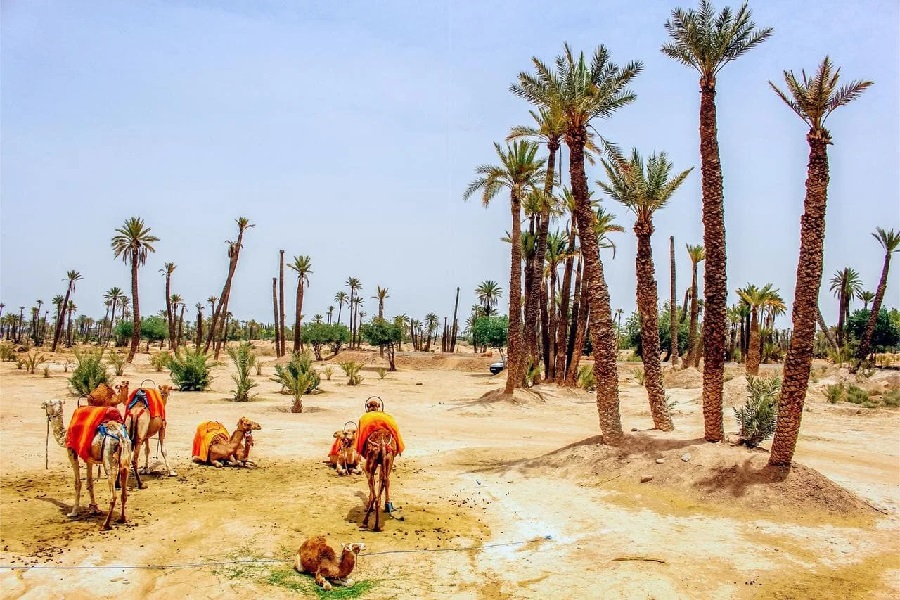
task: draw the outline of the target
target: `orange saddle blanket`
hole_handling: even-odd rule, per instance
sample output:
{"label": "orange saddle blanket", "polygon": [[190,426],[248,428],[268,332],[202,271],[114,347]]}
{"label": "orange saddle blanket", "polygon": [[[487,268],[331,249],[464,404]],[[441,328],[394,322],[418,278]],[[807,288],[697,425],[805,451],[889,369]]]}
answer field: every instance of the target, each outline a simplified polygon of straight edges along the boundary
{"label": "orange saddle blanket", "polygon": [[329,458],[333,456],[337,456],[340,452],[342,445],[341,438],[335,438],[331,448],[328,454]]}
{"label": "orange saddle blanket", "polygon": [[373,411],[363,414],[360,418],[356,446],[356,450],[363,456],[365,456],[365,444],[368,437],[371,433],[380,428],[388,429],[393,435],[397,443],[398,450],[397,455],[399,456],[405,450],[405,446],[397,424],[393,417],[386,413],[379,411]]}
{"label": "orange saddle blanket", "polygon": [[108,421],[123,422],[122,415],[116,407],[97,407],[85,406],[76,408],[72,415],[71,421],[66,432],[66,447],[75,450],[79,457],[86,461],[90,459],[91,445],[99,427],[103,423]]}
{"label": "orange saddle blanket", "polygon": [[165,406],[157,389],[149,388],[137,388],[129,394],[129,399],[126,405],[126,414],[139,410],[142,405],[139,400],[135,404],[135,397],[138,391],[143,391],[147,399],[147,406],[151,414],[151,418],[160,417],[165,421]]}
{"label": "orange saddle blanket", "polygon": [[229,434],[224,425],[218,422],[210,421],[199,424],[194,437],[192,448],[192,456],[198,457],[204,462],[208,460],[210,446],[217,438],[222,437],[224,442],[229,439]]}

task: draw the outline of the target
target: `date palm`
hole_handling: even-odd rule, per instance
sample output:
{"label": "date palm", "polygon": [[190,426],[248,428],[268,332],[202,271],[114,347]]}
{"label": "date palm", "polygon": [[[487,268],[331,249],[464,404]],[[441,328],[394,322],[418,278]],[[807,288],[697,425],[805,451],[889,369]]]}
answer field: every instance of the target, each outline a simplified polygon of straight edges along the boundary
{"label": "date palm", "polygon": [[893,253],[900,250],[900,233],[893,230],[887,231],[878,226],[872,235],[886,251],[880,280],[873,299],[872,310],[870,311],[865,332],[859,346],[856,357],[857,361],[850,370],[855,373],[858,369],[860,364],[867,359],[871,348],[871,341],[874,333],[877,315],[880,310],[886,288],[891,257]]}
{"label": "date palm", "polygon": [[[218,359],[222,342],[225,338],[225,315],[227,314],[233,278],[238,264],[240,253],[243,247],[243,237],[246,230],[255,226],[245,217],[238,217],[235,221],[238,227],[238,235],[236,241],[225,240],[228,247],[229,266],[223,290],[219,297],[218,308],[212,313],[210,328],[204,350],[205,353],[209,351],[211,345],[216,342],[214,357]],[[222,327],[222,337],[217,341],[218,327]]]}
{"label": "date palm", "polygon": [[855,269],[848,267],[836,272],[830,281],[830,289],[839,300],[839,313],[837,327],[837,343],[839,347],[843,347],[844,343],[844,335],[845,323],[849,318],[849,307],[853,299],[857,297],[862,290],[862,283],[858,273]]}
{"label": "date palm", "polygon": [[481,305],[486,311],[496,306],[502,294],[502,289],[496,281],[490,280],[485,280],[478,285],[475,290],[479,301]]}
{"label": "date palm", "polygon": [[278,307],[275,326],[278,331],[276,338],[278,345],[276,352],[276,356],[284,356],[286,352],[285,327],[284,290],[284,257],[285,251],[280,248],[279,253],[280,260],[279,265],[278,292]]}
{"label": "date palm", "polygon": [[863,301],[864,305],[864,310],[868,310],[869,304],[875,298],[875,293],[868,291],[862,290],[858,296],[859,300]]}
{"label": "date palm", "polygon": [[195,350],[198,350],[202,342],[203,336],[203,316],[202,312],[204,307],[203,303],[198,302],[194,305],[197,310],[196,327]]}
{"label": "date palm", "polygon": [[745,288],[737,289],[737,294],[749,309],[750,313],[749,348],[745,363],[747,376],[758,376],[761,356],[760,315],[760,311],[769,309],[776,310],[785,308],[777,289],[773,288],[772,284],[768,283],[761,288],[748,284]]}
{"label": "date palm", "polygon": [[722,404],[723,400],[727,298],[724,194],[717,136],[716,109],[716,77],[723,67],[765,41],[772,33],[772,28],[756,29],[746,2],[735,12],[726,6],[717,16],[711,2],[700,0],[698,10],[674,9],[664,27],[672,40],[660,48],[664,54],[699,73],[700,101],[700,143],[702,186],[702,217],[707,263],[704,276],[705,311],[703,327],[704,361],[702,394],[706,441],[720,442],[724,436]]}
{"label": "date palm", "polygon": [[175,326],[174,308],[171,299],[171,277],[176,267],[175,263],[171,262],[165,262],[163,268],[158,271],[165,276],[165,281],[166,317],[169,334],[169,347],[174,351],[176,346],[175,337],[176,337]]}
{"label": "date palm", "polygon": [[[185,303],[182,297],[178,294],[172,294],[169,299],[172,309],[174,332],[174,337],[170,347],[174,353],[181,344],[182,342]],[[180,316],[176,319],[174,313],[180,309]]]}
{"label": "date palm", "polygon": [[508,370],[505,393],[510,394],[524,383],[525,361],[523,342],[521,307],[522,289],[522,251],[521,208],[523,200],[529,191],[538,187],[546,175],[545,160],[536,158],[538,144],[521,140],[507,145],[505,149],[495,142],[494,147],[500,161],[499,165],[482,164],[476,168],[477,178],[469,184],[464,193],[466,201],[480,191],[483,206],[488,207],[492,199],[503,189],[509,190],[512,223],[509,310]]}
{"label": "date palm", "polygon": [[384,300],[390,297],[388,292],[388,288],[382,288],[379,286],[377,286],[376,291],[376,295],[371,297],[378,300],[378,318],[383,320],[383,314]]}
{"label": "date palm", "polygon": [[287,266],[297,274],[297,285],[295,311],[294,336],[294,341],[293,352],[298,353],[301,349],[301,332],[302,310],[303,301],[305,286],[309,286],[309,280],[308,275],[312,273],[310,256],[305,255],[294,256],[293,263],[289,263]]}
{"label": "date palm", "polygon": [[356,316],[358,313],[359,302],[357,300],[357,292],[361,290],[362,286],[360,280],[354,277],[348,277],[346,284],[350,289],[350,297],[348,301],[348,308],[350,312],[350,334],[351,332],[350,346],[351,350],[354,346],[356,333],[358,326],[356,322]]}
{"label": "date palm", "polygon": [[803,71],[800,80],[791,71],[785,71],[784,76],[787,92],[781,90],[770,81],[770,85],[777,95],[800,117],[809,128],[806,137],[809,148],[809,157],[804,204],[804,213],[801,218],[800,248],[792,313],[792,334],[784,366],[783,382],[778,407],[777,423],[768,464],[775,466],[790,466],[799,432],[803,408],[809,380],[815,334],[818,297],[822,279],[826,205],[829,174],[827,147],[831,142],[831,135],[823,125],[832,112],[858,98],[872,83],[868,81],[857,81],[838,87],[840,69],[834,69],[827,55],[811,78]]}
{"label": "date palm", "polygon": [[581,52],[576,57],[566,43],[563,55],[556,57],[554,71],[537,58],[532,58],[535,73],[520,73],[517,84],[511,86],[514,93],[539,107],[556,107],[563,115],[565,122],[564,140],[569,150],[569,175],[576,206],[576,218],[583,256],[584,286],[587,293],[595,361],[594,367],[597,389],[598,419],[605,443],[618,444],[623,440],[619,404],[617,365],[617,341],[613,326],[608,287],[605,281],[585,172],[585,151],[593,119],[606,118],[635,100],[636,96],[627,86],[642,71],[642,63],[634,61],[622,68],[611,62],[606,47],[598,46],[589,62]]}
{"label": "date palm", "polygon": [[692,365],[696,367],[699,363],[700,350],[697,337],[699,309],[698,292],[698,264],[706,259],[705,248],[701,245],[691,245],[687,244],[686,249],[692,264],[692,275],[690,311],[688,342],[688,355],[685,361],[684,368]]}
{"label": "date palm", "polygon": [[[53,343],[52,344],[51,351],[55,352],[60,339],[65,318],[66,312],[70,303],[70,297],[75,288],[75,283],[83,278],[78,271],[70,270],[66,274],[67,285],[67,289],[64,297],[60,296],[54,297],[54,302],[57,306],[57,320]],[[57,304],[57,299],[61,300]]]}
{"label": "date palm", "polygon": [[110,314],[111,312],[111,317],[109,325],[109,330],[107,334],[107,341],[112,336],[112,332],[115,325],[116,317],[116,309],[123,296],[122,288],[116,287],[111,287],[104,295],[104,299],[111,303]]}
{"label": "date palm", "polygon": [[344,304],[348,303],[349,299],[347,294],[343,291],[338,291],[334,297],[334,301],[338,303],[338,313],[337,324],[340,324],[342,308]]}
{"label": "date palm", "polygon": [[111,241],[111,247],[116,258],[121,258],[125,264],[129,264],[131,268],[131,282],[132,294],[131,299],[133,319],[133,328],[129,350],[126,361],[131,364],[137,351],[140,339],[140,308],[138,286],[138,273],[139,267],[145,264],[149,253],[156,252],[153,244],[160,240],[150,233],[150,228],[146,227],[142,219],[137,217],[131,217],[125,221],[122,227],[116,229],[116,234]]}
{"label": "date palm", "polygon": [[655,428],[668,432],[674,428],[667,406],[662,378],[658,324],[658,298],[651,244],[651,237],[654,231],[653,216],[656,211],[664,208],[692,170],[688,169],[673,175],[673,166],[665,152],[651,154],[646,163],[637,150],[633,149],[630,158],[611,161],[607,159],[601,160],[609,182],[597,181],[598,186],[613,199],[619,202],[635,214],[634,232],[637,238],[636,271],[637,278],[636,297],[641,324],[642,358],[645,373],[644,384],[647,392]]}

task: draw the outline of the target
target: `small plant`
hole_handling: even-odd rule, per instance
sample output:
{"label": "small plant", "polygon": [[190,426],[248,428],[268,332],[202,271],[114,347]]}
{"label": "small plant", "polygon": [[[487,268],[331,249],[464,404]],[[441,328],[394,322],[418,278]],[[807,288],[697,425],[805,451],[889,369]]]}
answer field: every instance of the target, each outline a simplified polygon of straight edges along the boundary
{"label": "small plant", "polygon": [[288,371],[284,374],[287,379],[287,386],[293,398],[291,413],[303,413],[303,396],[312,384],[315,373],[303,372],[295,373]]}
{"label": "small plant", "polygon": [[43,371],[43,377],[45,378],[49,378],[50,376],[50,365],[48,364],[44,366]]}
{"label": "small plant", "polygon": [[583,365],[579,367],[577,377],[577,383],[580,388],[586,391],[590,392],[595,390],[596,386],[595,378],[592,366],[588,365]]}
{"label": "small plant", "polygon": [[643,385],[645,380],[645,373],[643,368],[637,368],[635,371],[635,378],[637,382],[639,385]]}
{"label": "small plant", "polygon": [[27,368],[27,372],[30,374],[35,374],[35,370],[37,366],[45,361],[45,354],[38,354],[37,351],[31,351],[26,354],[24,359],[24,363]]}
{"label": "small plant", "polygon": [[124,372],[124,366],[126,361],[126,357],[123,352],[118,351],[114,351],[109,354],[107,359],[110,365],[114,366],[115,376],[122,376]]}
{"label": "small plant", "polygon": [[172,358],[172,356],[170,352],[166,350],[155,353],[151,358],[150,363],[155,368],[156,372],[160,372],[169,365]]}
{"label": "small plant", "polygon": [[531,359],[526,365],[524,376],[525,380],[525,387],[530,388],[534,386],[534,384],[540,380],[541,372],[541,365],[539,360]]}
{"label": "small plant", "polygon": [[677,401],[672,399],[670,395],[666,395],[665,398],[668,412],[671,414],[675,410],[677,403]]}
{"label": "small plant", "polygon": [[334,371],[333,367],[329,365],[325,367],[322,371],[326,378],[326,380],[330,381]]}
{"label": "small plant", "polygon": [[[289,364],[275,366],[275,377],[269,378],[282,385],[281,393],[294,395],[298,394],[311,394],[317,389],[320,383],[320,378],[313,367],[311,353],[294,353]],[[305,388],[298,391],[297,386],[304,382]]]}
{"label": "small plant", "polygon": [[73,363],[70,358],[65,358],[63,364],[65,373],[68,373],[69,369],[69,367],[73,365]]}
{"label": "small plant", "polygon": [[846,393],[846,401],[855,404],[863,405],[869,402],[869,393],[862,389],[852,384],[848,386]]}
{"label": "small plant", "polygon": [[97,350],[89,350],[82,352],[75,349],[76,364],[69,381],[72,391],[78,396],[86,396],[101,383],[110,384],[106,365],[102,361],[104,351],[102,348]]}
{"label": "small plant", "polygon": [[233,390],[234,394],[233,401],[238,402],[246,402],[251,399],[250,390],[259,385],[251,379],[250,372],[256,361],[252,346],[247,342],[243,342],[237,346],[232,346],[227,348],[228,354],[234,362],[237,373],[231,376],[237,387]]}
{"label": "small plant", "polygon": [[259,376],[263,376],[262,369],[263,366],[261,361],[257,360],[255,364],[256,375]]}
{"label": "small plant", "polygon": [[748,399],[743,407],[733,409],[740,428],[740,443],[745,445],[749,448],[754,448],[774,433],[776,424],[777,410],[777,398],[781,385],[781,379],[777,377],[772,378],[754,377],[750,376],[747,382]]}
{"label": "small plant", "polygon": [[22,370],[25,365],[25,363],[24,359],[17,357],[16,356],[15,361],[15,362],[17,370]]}
{"label": "small plant", "polygon": [[380,367],[376,368],[376,370],[377,375],[378,373],[379,379],[384,379],[388,371],[385,367]]}
{"label": "small plant", "polygon": [[0,345],[0,361],[5,362],[13,362],[15,359],[15,350],[14,345],[10,342],[2,342]]}
{"label": "small plant", "polygon": [[364,364],[351,361],[347,361],[339,364],[344,372],[348,377],[348,385],[358,385],[364,379],[359,376],[359,372]]}
{"label": "small plant", "polygon": [[826,397],[829,403],[834,404],[841,401],[843,398],[845,391],[843,383],[839,383],[834,385],[827,385],[825,389]]}
{"label": "small plant", "polygon": [[182,391],[202,391],[207,389],[209,385],[209,376],[211,367],[207,362],[207,356],[202,350],[196,349],[192,350],[188,349],[183,352],[180,350],[173,356],[168,365],[173,383]]}
{"label": "small plant", "polygon": [[895,408],[900,407],[900,390],[891,390],[882,395],[882,404],[887,407]]}

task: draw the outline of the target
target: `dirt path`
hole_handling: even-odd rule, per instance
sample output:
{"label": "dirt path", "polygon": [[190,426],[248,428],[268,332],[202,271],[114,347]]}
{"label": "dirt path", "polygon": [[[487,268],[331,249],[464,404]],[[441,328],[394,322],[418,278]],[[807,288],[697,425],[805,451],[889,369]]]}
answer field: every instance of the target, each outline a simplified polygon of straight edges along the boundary
{"label": "dirt path", "polygon": [[[304,398],[305,413],[291,414],[266,365],[254,401],[238,405],[227,400],[232,384],[227,367],[216,367],[210,392],[173,394],[168,405],[168,449],[178,477],[150,476],[145,490],[131,490],[128,505],[130,522],[101,533],[98,518],[67,519],[74,495],[66,454],[50,439],[49,470],[44,470],[45,418],[39,404],[49,397],[67,398],[66,418],[74,407],[60,366],[48,378],[27,375],[7,363],[0,364],[0,589],[4,598],[229,598],[237,594],[273,598],[317,597],[310,579],[292,574],[289,563],[303,539],[321,533],[333,544],[364,540],[351,596],[370,598],[541,598],[567,596],[615,598],[803,598],[811,597],[888,598],[900,596],[900,452],[898,411],[850,409],[812,401],[806,410],[796,460],[805,466],[780,475],[765,468],[765,452],[703,443],[698,387],[671,387],[666,391],[676,403],[675,433],[646,432],[651,425],[644,392],[622,368],[622,413],[626,431],[634,429],[625,448],[613,451],[596,445],[597,417],[593,394],[547,386],[509,402],[481,398],[503,382],[485,372],[490,359],[440,359],[401,356],[401,370],[382,378],[366,369],[362,386],[348,387],[339,369],[320,394]],[[340,478],[323,463],[334,431],[359,416],[368,395],[380,395],[401,426],[408,450],[398,461],[392,482],[394,501],[400,509],[380,533],[358,531],[367,486],[362,475]],[[190,445],[196,425],[206,420],[221,420],[230,430],[243,414],[261,423],[253,451],[259,469],[215,469],[190,463]],[[167,376],[152,371],[143,355],[125,376],[133,385],[145,378],[167,384]],[[98,503],[108,503],[108,490],[98,486]],[[726,431],[735,429],[730,409],[726,408]],[[169,565],[159,569],[122,568],[141,565]],[[740,377],[726,385],[739,391]]]}

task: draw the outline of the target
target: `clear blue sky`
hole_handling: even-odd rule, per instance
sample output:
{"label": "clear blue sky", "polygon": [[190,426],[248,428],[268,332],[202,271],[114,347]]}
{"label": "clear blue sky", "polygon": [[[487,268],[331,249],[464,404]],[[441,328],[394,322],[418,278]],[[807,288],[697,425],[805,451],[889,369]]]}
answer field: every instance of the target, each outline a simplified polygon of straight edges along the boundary
{"label": "clear blue sky", "polygon": [[[237,318],[271,321],[271,278],[277,272],[278,249],[311,256],[313,268],[303,313],[325,313],[349,275],[361,279],[368,315],[376,312],[375,286],[388,287],[387,314],[451,316],[456,286],[461,287],[461,314],[467,315],[478,282],[492,278],[508,289],[509,247],[498,239],[510,228],[508,202],[501,196],[487,209],[461,198],[477,164],[496,161],[491,142],[502,141],[512,125],[529,124],[528,105],[507,91],[519,71],[530,69],[532,55],[551,62],[567,42],[586,53],[605,43],[616,63],[643,60],[644,71],[633,83],[638,101],[596,126],[604,136],[645,153],[666,150],[678,168],[698,167],[667,207],[657,214],[654,248],[660,296],[668,298],[668,235],[676,236],[679,300],[689,282],[690,264],[683,245],[702,243],[698,135],[698,76],[660,53],[671,8],[696,3],[663,1],[495,2],[56,2],[4,0],[2,6],[0,235],[0,298],[10,311],[64,293],[66,270],[82,272],[74,298],[80,312],[102,317],[102,293],[114,285],[130,291],[129,269],[109,249],[114,229],[130,216],[141,216],[160,240],[140,275],[143,314],[164,308],[163,262],[177,263],[172,289],[191,305],[221,291],[227,266],[225,239],[235,239],[235,217],[251,218],[230,305]],[[900,89],[898,83],[898,8],[896,0],[758,1],[751,3],[757,25],[775,27],[773,38],[723,70],[718,80],[718,128],[725,183],[729,303],[741,285],[773,283],[792,303],[808,147],[805,126],[769,89],[767,80],[782,84],[782,70],[814,69],[828,53],[846,79],[870,79],[876,83],[858,101],[837,111],[827,123],[833,135],[822,309],[832,323],[838,310],[826,282],[836,270],[851,265],[874,292],[884,252],[870,234],[877,226],[900,229]],[[627,232],[617,235],[618,255],[604,260],[614,308],[635,308],[633,217],[606,200]],[[900,306],[900,261],[896,262],[886,304]],[[588,174],[591,183],[602,175],[595,167]]]}

